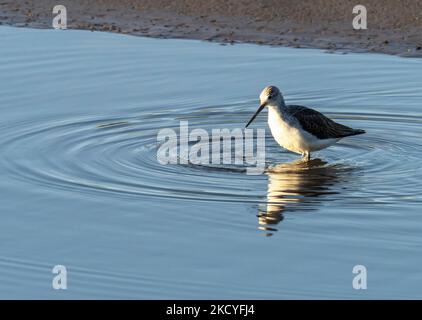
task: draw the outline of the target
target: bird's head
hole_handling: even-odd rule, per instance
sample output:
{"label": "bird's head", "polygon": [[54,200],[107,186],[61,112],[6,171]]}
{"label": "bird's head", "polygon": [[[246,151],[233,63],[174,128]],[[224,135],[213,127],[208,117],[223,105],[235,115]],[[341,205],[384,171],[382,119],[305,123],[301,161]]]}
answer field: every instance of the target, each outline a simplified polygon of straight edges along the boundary
{"label": "bird's head", "polygon": [[259,97],[260,99],[260,106],[264,106],[264,107],[273,103],[277,103],[281,101],[282,99],[282,95],[279,89],[275,86],[266,86],[262,91]]}
{"label": "bird's head", "polygon": [[256,112],[247,124],[246,128],[250,125],[259,113],[267,106],[275,105],[278,106],[284,105],[284,100],[282,95],[279,89],[275,86],[266,86],[262,91],[259,97],[260,99],[260,105],[257,111]]}

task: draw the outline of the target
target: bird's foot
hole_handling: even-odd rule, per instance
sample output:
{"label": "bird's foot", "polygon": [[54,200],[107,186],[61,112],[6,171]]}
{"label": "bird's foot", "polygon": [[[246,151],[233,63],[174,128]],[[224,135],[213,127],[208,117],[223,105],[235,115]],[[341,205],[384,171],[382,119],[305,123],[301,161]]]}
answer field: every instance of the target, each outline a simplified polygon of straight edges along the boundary
{"label": "bird's foot", "polygon": [[309,162],[311,159],[311,154],[310,152],[306,152],[302,154],[302,160],[303,160],[307,162]]}

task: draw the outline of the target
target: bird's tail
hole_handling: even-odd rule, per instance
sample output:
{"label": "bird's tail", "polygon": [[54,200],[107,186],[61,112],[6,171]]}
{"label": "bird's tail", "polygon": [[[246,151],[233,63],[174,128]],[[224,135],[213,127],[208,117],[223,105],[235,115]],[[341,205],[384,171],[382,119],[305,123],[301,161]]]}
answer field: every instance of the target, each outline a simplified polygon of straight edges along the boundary
{"label": "bird's tail", "polygon": [[354,129],[354,130],[347,134],[346,136],[352,136],[356,135],[365,134],[366,132],[365,130],[359,129]]}

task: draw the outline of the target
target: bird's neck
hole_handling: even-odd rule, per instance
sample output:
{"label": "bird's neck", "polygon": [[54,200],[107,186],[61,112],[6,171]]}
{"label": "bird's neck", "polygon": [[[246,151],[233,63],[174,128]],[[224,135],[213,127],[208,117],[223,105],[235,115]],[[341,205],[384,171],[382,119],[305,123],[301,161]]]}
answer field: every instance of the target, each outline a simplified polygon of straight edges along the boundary
{"label": "bird's neck", "polygon": [[285,117],[285,112],[286,106],[283,99],[279,101],[275,102],[268,105],[269,112],[269,116],[272,117],[278,117],[282,119],[286,118]]}

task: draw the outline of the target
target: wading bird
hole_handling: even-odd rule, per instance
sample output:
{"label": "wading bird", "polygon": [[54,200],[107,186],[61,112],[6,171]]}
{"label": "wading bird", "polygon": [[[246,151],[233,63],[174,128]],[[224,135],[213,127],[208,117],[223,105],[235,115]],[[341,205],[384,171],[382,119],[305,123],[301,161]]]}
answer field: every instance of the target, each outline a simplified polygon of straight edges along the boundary
{"label": "wading bird", "polygon": [[303,106],[295,105],[286,105],[279,89],[274,86],[268,86],[260,93],[260,105],[258,109],[246,126],[246,129],[250,124],[265,107],[268,107],[268,123],[272,134],[277,143],[284,148],[293,152],[301,154],[308,162],[311,156],[311,152],[320,150],[328,147],[345,137],[357,135],[365,133],[365,131],[360,129],[354,129],[335,122],[317,111]]}

